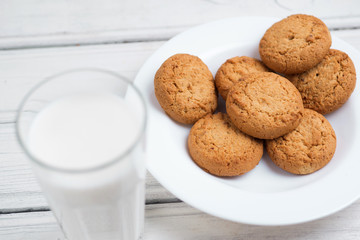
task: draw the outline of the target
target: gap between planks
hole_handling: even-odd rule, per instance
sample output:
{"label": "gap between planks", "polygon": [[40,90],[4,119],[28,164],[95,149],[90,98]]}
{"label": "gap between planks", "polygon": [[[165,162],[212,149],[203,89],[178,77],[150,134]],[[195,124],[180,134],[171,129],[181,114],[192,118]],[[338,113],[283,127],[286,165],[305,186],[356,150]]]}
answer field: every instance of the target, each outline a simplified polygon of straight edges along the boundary
{"label": "gap between planks", "polygon": [[[5,209],[1,210],[0,208],[0,215],[13,214],[27,213],[36,212],[45,212],[50,211],[52,210],[48,207],[36,207],[32,208],[27,208],[9,209]],[[153,205],[168,204],[177,203],[181,203],[183,202],[179,199],[177,198],[174,198],[170,199],[164,199],[154,200],[152,199],[146,200],[145,205],[148,206]]]}

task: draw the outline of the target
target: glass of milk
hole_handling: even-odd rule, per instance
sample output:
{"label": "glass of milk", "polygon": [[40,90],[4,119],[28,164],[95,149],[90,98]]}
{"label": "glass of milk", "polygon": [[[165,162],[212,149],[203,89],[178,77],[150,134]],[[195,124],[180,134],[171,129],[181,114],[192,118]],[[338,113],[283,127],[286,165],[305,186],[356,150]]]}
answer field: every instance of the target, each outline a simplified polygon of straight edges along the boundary
{"label": "glass of milk", "polygon": [[145,179],[144,136],[146,121],[146,109],[143,97],[133,84],[117,74],[109,71],[94,69],[80,69],[61,73],[46,79],[31,90],[26,96],[19,107],[16,126],[18,139],[24,151],[30,160],[36,176],[54,214],[67,239],[72,240],[130,240],[141,239],[144,219],[144,183]]}

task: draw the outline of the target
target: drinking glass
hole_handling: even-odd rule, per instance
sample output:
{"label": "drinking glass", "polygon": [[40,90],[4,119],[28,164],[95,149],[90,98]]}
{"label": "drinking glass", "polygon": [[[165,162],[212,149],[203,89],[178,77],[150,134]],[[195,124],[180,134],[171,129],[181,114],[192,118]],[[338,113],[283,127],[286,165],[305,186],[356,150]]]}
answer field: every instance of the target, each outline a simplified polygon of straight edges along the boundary
{"label": "drinking glass", "polygon": [[[29,159],[36,177],[58,222],[66,238],[70,240],[130,240],[141,239],[144,219],[144,184],[145,180],[144,137],[146,122],[146,108],[144,99],[138,89],[129,81],[114,72],[98,69],[80,69],[63,72],[47,78],[31,90],[22,101],[18,110],[16,125],[16,130],[18,141]],[[80,96],[84,94],[105,94],[103,93],[119,96],[130,110],[133,117],[137,122],[134,140],[127,148],[121,150],[115,158],[105,159],[100,165],[77,168],[55,166],[37,157],[32,151],[29,145],[29,137],[33,122],[41,111],[52,103],[69,96]],[[107,144],[110,139],[102,139],[103,144]],[[125,134],[121,137],[128,139],[129,135]],[[60,116],[66,119],[72,116]],[[90,154],[93,149],[88,149]]]}

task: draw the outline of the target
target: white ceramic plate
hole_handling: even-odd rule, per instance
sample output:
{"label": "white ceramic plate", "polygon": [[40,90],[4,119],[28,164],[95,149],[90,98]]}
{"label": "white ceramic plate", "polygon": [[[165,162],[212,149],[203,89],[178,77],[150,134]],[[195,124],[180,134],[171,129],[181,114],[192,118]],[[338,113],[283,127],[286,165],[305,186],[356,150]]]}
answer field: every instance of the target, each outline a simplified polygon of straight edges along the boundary
{"label": "white ceramic plate", "polygon": [[[297,176],[288,173],[275,166],[265,153],[258,166],[250,172],[241,176],[229,178],[219,178],[202,171],[190,158],[187,148],[187,137],[191,126],[179,124],[170,119],[161,108],[154,95],[153,80],[156,71],[167,58],[176,53],[188,53],[198,56],[207,64],[214,75],[222,63],[229,58],[242,55],[259,58],[258,51],[258,43],[267,28],[279,19],[259,17],[242,17],[222,20],[195,27],[178,35],[163,45],[148,59],[139,72],[134,83],[141,89],[148,103],[149,115],[147,142],[148,169],[161,184],[176,196],[190,205],[212,215],[237,222],[260,225],[285,225],[305,222],[326,216],[342,209],[358,199],[360,195],[360,98],[357,87],[349,100],[343,107],[332,114],[326,116],[334,128],[337,136],[337,149],[335,155],[329,164],[322,169],[312,174],[304,176]],[[339,49],[349,54],[358,70],[360,70],[360,54],[355,48],[332,35],[333,39],[332,48]]]}

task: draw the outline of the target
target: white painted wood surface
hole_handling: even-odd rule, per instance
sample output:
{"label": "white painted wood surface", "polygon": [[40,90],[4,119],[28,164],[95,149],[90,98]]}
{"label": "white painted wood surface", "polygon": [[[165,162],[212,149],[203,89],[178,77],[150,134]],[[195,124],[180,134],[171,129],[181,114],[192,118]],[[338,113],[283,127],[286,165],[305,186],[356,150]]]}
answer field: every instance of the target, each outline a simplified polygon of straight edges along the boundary
{"label": "white painted wood surface", "polygon": [[[360,213],[360,203],[357,203],[342,211],[324,219],[298,225],[277,227],[269,227],[253,226],[235,223],[224,220],[208,215],[188,206],[184,203],[147,205],[146,210],[144,239],[149,240],[187,240],[191,239],[202,240],[233,240],[238,239],[257,240],[341,240],[360,239],[360,218],[358,217]],[[0,215],[0,239],[13,240],[35,239],[38,240],[63,240],[64,238],[57,225],[51,212],[48,211],[44,212],[37,212],[23,213]]]}
{"label": "white painted wood surface", "polygon": [[[145,60],[170,37],[195,25],[218,19],[243,15],[255,15],[283,17],[295,12],[309,13],[321,17],[337,35],[360,50],[360,1],[354,0],[331,1],[323,0],[296,1],[292,0],[245,0],[187,0],[177,1],[155,0],[142,1],[138,0],[48,0],[1,0],[0,5],[0,50],[0,89],[0,240],[26,239],[31,240],[64,239],[58,228],[23,154],[17,144],[14,133],[14,121],[17,107],[21,99],[29,88],[45,77],[66,69],[84,67],[98,67],[112,70],[132,79]],[[230,222],[205,214],[183,203],[160,185],[149,173],[146,182],[146,197],[147,201],[145,239],[163,240],[172,239],[284,239],[317,239],[321,240],[330,239],[360,239],[360,200],[344,210],[323,219],[308,223],[282,227],[264,227],[244,225]],[[297,2],[304,2],[305,6],[295,9]]]}
{"label": "white painted wood surface", "polygon": [[313,14],[323,19],[331,29],[338,28],[345,28],[360,27],[360,0],[336,0],[332,1],[324,0],[196,0],[178,0],[174,1],[164,0],[76,0],[72,1],[64,0],[1,0],[0,5],[0,42],[0,49],[13,48],[68,45],[77,44],[92,44],[134,41],[165,40],[182,31],[199,24],[223,18],[253,15],[264,16],[283,17],[295,13],[304,13]]}

